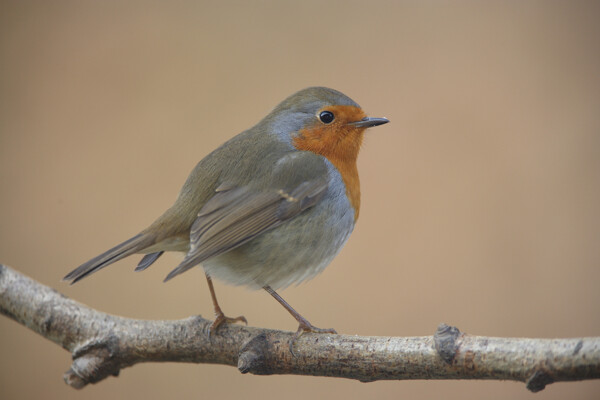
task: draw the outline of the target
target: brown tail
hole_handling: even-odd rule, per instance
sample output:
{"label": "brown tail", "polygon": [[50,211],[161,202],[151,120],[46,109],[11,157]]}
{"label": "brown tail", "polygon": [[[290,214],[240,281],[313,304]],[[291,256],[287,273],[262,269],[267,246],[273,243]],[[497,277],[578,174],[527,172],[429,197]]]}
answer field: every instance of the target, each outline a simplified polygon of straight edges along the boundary
{"label": "brown tail", "polygon": [[94,258],[81,265],[66,275],[62,280],[71,281],[72,284],[97,271],[121,259],[138,252],[153,244],[154,240],[146,234],[141,233],[116,246]]}

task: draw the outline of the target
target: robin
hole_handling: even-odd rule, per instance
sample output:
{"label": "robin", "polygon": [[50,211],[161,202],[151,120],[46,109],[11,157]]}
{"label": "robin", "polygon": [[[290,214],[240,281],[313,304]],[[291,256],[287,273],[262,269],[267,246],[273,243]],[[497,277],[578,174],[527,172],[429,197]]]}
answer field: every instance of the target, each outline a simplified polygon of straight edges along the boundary
{"label": "robin", "polygon": [[304,332],[336,333],[333,329],[315,328],[274,291],[313,278],[329,264],[346,242],[359,216],[360,188],[356,161],[366,128],[389,123],[387,118],[368,118],[358,104],[337,90],[321,87],[311,87],[292,94],[256,125],[232,138],[200,161],[190,174],[173,206],[140,233],[74,269],[63,278],[73,283],[125,257],[138,253],[145,254],[135,269],[139,271],[146,269],[167,250],[186,253],[184,260],[166,276],[167,281],[199,264],[203,266],[213,302],[216,317],[209,330],[209,335],[225,322],[247,321],[244,317],[230,318],[225,316],[217,301],[212,280],[213,276],[231,284],[266,290],[298,321],[299,327],[289,346]]}

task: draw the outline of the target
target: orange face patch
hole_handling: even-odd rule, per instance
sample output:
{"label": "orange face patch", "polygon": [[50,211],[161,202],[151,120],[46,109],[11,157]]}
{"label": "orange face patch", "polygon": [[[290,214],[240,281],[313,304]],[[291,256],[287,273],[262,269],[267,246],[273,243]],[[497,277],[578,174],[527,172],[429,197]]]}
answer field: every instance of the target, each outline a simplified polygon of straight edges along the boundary
{"label": "orange face patch", "polygon": [[[339,171],[346,187],[346,193],[355,212],[355,222],[358,218],[360,206],[360,184],[356,162],[362,141],[365,128],[358,128],[348,124],[363,119],[366,115],[360,108],[353,106],[328,106],[318,111],[314,124],[300,131],[298,136],[293,139],[294,146],[300,150],[311,151],[327,158]],[[318,116],[322,111],[331,111],[334,115],[334,120],[328,124],[320,122]]]}

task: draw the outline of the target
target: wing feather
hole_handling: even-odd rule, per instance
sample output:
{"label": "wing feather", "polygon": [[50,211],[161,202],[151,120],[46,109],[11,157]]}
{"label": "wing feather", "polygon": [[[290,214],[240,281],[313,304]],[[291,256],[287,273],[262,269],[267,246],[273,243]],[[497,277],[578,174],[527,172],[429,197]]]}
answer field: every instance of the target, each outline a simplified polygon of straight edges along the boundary
{"label": "wing feather", "polygon": [[324,177],[314,180],[302,182],[289,192],[282,190],[273,189],[266,191],[257,191],[247,187],[237,187],[226,183],[218,187],[215,194],[200,211],[190,231],[190,250],[181,264],[168,274],[166,281],[209,258],[222,254],[244,244],[258,235],[276,227],[287,220],[318,203],[326,191],[328,185]]}

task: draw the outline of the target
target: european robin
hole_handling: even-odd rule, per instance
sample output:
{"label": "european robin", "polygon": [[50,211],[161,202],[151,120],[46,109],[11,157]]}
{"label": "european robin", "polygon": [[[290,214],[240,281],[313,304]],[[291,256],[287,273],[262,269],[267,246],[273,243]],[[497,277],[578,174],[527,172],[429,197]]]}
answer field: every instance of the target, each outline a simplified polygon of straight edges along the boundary
{"label": "european robin", "polygon": [[138,253],[145,254],[137,266],[136,271],[145,270],[166,251],[185,252],[185,259],[166,276],[165,282],[199,264],[203,266],[212,298],[216,317],[208,332],[213,332],[224,322],[246,321],[244,317],[230,318],[225,316],[218,304],[212,281],[212,276],[231,284],[265,289],[299,322],[299,328],[290,345],[304,332],[336,332],[332,329],[320,329],[313,326],[281,298],[275,290],[313,278],[325,268],[342,248],[352,231],[359,215],[360,193],[357,158],[366,128],[389,123],[387,118],[368,118],[358,104],[340,92],[325,87],[311,87],[292,94],[256,125],[232,138],[200,161],[190,174],[173,206],[148,227],[133,237],[79,266],[63,278],[73,283],[125,257]]}

